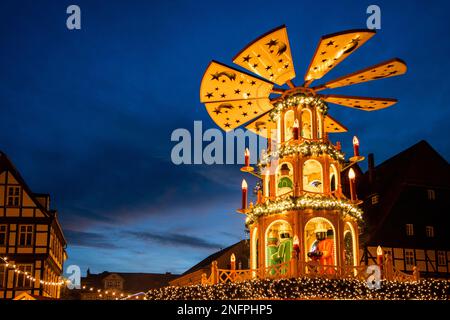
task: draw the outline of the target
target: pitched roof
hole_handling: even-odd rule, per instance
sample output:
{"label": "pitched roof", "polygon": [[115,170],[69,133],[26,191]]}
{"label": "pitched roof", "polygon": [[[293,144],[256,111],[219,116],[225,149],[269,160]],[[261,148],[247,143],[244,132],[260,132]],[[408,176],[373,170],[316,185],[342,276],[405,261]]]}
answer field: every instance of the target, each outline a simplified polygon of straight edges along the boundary
{"label": "pitched roof", "polygon": [[379,204],[376,210],[372,210],[366,203],[366,218],[371,225],[371,229],[367,235],[367,240],[370,242],[383,227],[391,214],[394,206],[397,202],[402,191],[406,185],[424,186],[450,189],[450,168],[448,163],[426,140],[422,140],[412,146],[388,159],[375,167],[375,176],[374,181],[370,185],[369,176],[369,170],[364,174],[361,180],[359,192],[365,197],[369,196],[373,193],[379,193]]}
{"label": "pitched roof", "polygon": [[211,263],[215,260],[216,260],[223,255],[230,251],[232,251],[240,246],[246,245],[247,240],[242,240],[230,246],[223,249],[212,254],[195,265],[183,273],[182,275],[188,274],[201,269],[210,267]]}
{"label": "pitched roof", "polygon": [[139,292],[144,292],[153,289],[163,287],[168,285],[170,281],[174,279],[180,275],[168,273],[163,274],[155,273],[135,273],[113,272],[109,272],[105,271],[99,274],[90,274],[86,277],[82,277],[82,284],[88,286],[86,287],[104,288],[103,280],[107,277],[113,274],[119,275],[123,280],[123,291],[131,294]]}
{"label": "pitched roof", "polygon": [[0,151],[0,173],[5,172],[3,171],[8,170],[20,184],[25,191],[39,209],[47,216],[55,221],[58,226],[61,235],[66,245],[67,242],[64,236],[61,225],[59,223],[58,219],[56,219],[56,210],[48,210],[38,201],[37,197],[41,196],[45,196],[48,194],[41,194],[32,192],[32,191],[15,166],[9,158],[4,152]]}

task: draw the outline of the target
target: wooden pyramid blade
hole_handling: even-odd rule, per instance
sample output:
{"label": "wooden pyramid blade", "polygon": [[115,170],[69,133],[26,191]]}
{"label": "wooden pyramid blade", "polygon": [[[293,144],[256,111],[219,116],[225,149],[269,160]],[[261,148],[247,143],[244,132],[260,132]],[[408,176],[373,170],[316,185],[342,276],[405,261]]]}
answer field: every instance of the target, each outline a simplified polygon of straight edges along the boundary
{"label": "wooden pyramid blade", "polygon": [[320,40],[304,78],[307,83],[310,83],[314,80],[320,79],[327,73],[360,47],[373,36],[375,35],[375,31],[371,30],[363,29],[361,30],[350,30],[323,36]]}
{"label": "wooden pyramid blade", "polygon": [[323,85],[313,88],[317,91],[329,88],[336,88],[380,79],[401,75],[407,71],[407,67],[404,61],[398,58],[394,58],[389,60],[353,73],[349,74],[328,82]]}
{"label": "wooden pyramid blade", "polygon": [[263,35],[248,45],[234,57],[233,62],[242,67],[253,72],[258,75],[279,85],[282,85],[295,77],[295,73],[287,31],[285,26],[281,26]]}
{"label": "wooden pyramid blade", "polygon": [[268,98],[262,98],[258,99],[252,99],[218,102],[205,103],[206,108],[213,121],[221,128],[226,131],[229,131],[243,125],[270,110],[274,107],[273,106]]}
{"label": "wooden pyramid blade", "polygon": [[276,130],[276,122],[271,119],[269,113],[266,113],[266,114],[258,118],[246,126],[246,130],[247,129],[253,132],[266,138],[267,138],[270,131],[271,130]]}
{"label": "wooden pyramid blade", "polygon": [[347,128],[335,119],[329,115],[326,115],[324,120],[325,132],[330,133],[338,133],[347,132],[348,130]]}
{"label": "wooden pyramid blade", "polygon": [[215,61],[212,61],[207,68],[202,79],[200,90],[200,99],[203,103],[234,100],[258,98],[268,98],[273,87],[273,83],[267,81],[238,70]]}
{"label": "wooden pyramid blade", "polygon": [[389,107],[396,103],[398,99],[386,98],[381,98],[361,97],[353,96],[337,95],[332,94],[328,95],[323,95],[322,99],[327,102],[349,107],[362,110],[369,111],[373,111]]}

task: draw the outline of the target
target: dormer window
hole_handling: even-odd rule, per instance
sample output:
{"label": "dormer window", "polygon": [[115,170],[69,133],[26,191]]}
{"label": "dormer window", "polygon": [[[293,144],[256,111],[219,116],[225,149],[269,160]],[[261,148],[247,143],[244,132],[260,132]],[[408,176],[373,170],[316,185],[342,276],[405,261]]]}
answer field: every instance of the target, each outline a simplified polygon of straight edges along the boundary
{"label": "dormer window", "polygon": [[7,205],[11,207],[18,207],[20,202],[20,187],[18,186],[9,186],[8,189]]}

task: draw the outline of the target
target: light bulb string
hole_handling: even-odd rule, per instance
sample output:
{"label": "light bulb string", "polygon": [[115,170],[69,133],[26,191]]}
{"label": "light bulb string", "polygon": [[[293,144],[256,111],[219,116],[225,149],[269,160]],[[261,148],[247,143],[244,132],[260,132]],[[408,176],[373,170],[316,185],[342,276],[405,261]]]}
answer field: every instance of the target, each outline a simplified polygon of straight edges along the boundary
{"label": "light bulb string", "polygon": [[[55,282],[46,281],[42,280],[43,279],[38,280],[30,274],[19,269],[16,264],[9,262],[8,257],[0,257],[0,265],[4,265],[6,268],[11,269],[18,275],[23,274],[26,278],[34,283],[39,282],[40,284],[52,286],[61,286],[72,282],[68,279],[61,276],[61,281]],[[97,292],[97,297],[103,297],[103,294],[110,295],[110,290],[98,289],[94,287],[90,287],[88,291]],[[136,297],[137,299],[142,292],[131,294],[126,294],[120,293],[116,299],[117,300],[122,300],[127,299],[131,297]],[[112,291],[112,296],[116,295],[116,291]],[[83,286],[81,289],[86,290],[86,286]]]}

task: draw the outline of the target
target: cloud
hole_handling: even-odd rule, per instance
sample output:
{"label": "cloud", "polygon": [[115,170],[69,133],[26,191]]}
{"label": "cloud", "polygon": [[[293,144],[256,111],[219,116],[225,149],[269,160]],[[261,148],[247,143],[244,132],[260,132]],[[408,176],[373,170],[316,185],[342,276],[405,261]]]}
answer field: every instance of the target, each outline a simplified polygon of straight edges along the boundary
{"label": "cloud", "polygon": [[64,232],[67,239],[70,245],[71,246],[90,247],[94,248],[111,249],[115,249],[120,248],[113,243],[111,243],[107,237],[103,235],[98,233],[77,231],[69,229],[65,229]]}
{"label": "cloud", "polygon": [[219,249],[223,247],[222,245],[197,237],[190,236],[182,234],[174,233],[163,233],[151,232],[131,231],[127,231],[123,233],[138,239],[157,242],[165,245],[178,247],[181,246],[203,249]]}

